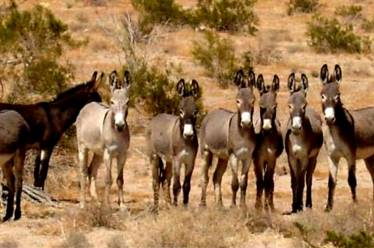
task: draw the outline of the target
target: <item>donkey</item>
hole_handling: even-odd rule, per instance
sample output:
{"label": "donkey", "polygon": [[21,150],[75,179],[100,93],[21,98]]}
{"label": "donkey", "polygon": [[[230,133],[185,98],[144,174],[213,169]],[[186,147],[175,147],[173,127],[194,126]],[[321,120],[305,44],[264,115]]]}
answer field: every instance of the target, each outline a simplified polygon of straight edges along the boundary
{"label": "donkey", "polygon": [[[253,87],[255,83],[255,75],[251,70],[248,76],[245,76],[243,70],[239,70],[236,74],[234,82],[238,87],[238,92],[236,96],[237,112],[233,112],[223,109],[217,109],[207,114],[202,123],[201,130],[201,144],[200,149],[202,157],[201,178],[201,185],[202,189],[200,206],[206,206],[206,191],[209,178],[208,173],[212,163],[213,154],[219,159],[213,176],[213,180],[215,192],[215,202],[218,207],[222,206],[221,182],[229,159],[232,171],[232,206],[236,206],[236,194],[240,186],[241,191],[240,206],[246,208],[246,200],[245,202],[248,174],[250,164],[255,146],[256,138],[252,118],[254,109],[255,97],[253,91]],[[242,165],[240,180],[240,185],[238,178],[238,173],[239,161]]]}
{"label": "donkey", "polygon": [[279,90],[279,77],[274,74],[272,85],[265,86],[264,79],[261,73],[257,79],[256,86],[260,94],[259,104],[260,108],[261,131],[256,135],[256,146],[253,154],[254,162],[254,168],[257,181],[256,183],[257,187],[256,203],[255,206],[258,209],[262,208],[262,194],[265,189],[265,207],[274,210],[273,196],[274,186],[274,181],[273,177],[277,159],[281,154],[283,150],[283,140],[279,121],[276,119],[277,105],[276,97]]}
{"label": "donkey", "polygon": [[291,177],[291,184],[293,197],[292,208],[292,214],[303,210],[303,196],[305,181],[306,180],[307,187],[306,198],[306,207],[312,208],[312,179],[316,164],[318,154],[323,142],[322,125],[322,121],[320,117],[312,108],[307,106],[306,94],[308,87],[308,80],[305,74],[301,74],[301,87],[296,85],[295,77],[295,73],[292,73],[288,79],[288,88],[290,92],[290,96],[288,102],[290,117],[287,126],[285,138],[285,149],[287,154]]}
{"label": "donkey", "polygon": [[6,178],[8,190],[6,213],[2,221],[6,221],[13,217],[14,203],[14,195],[16,195],[16,208],[14,212],[14,219],[16,220],[21,217],[21,199],[23,175],[23,171],[26,147],[27,140],[29,137],[29,127],[27,123],[21,115],[15,111],[11,110],[0,111],[0,164],[3,174]]}
{"label": "donkey", "polygon": [[90,102],[95,101],[101,102],[101,98],[97,91],[103,75],[97,80],[97,72],[95,71],[88,82],[80,84],[61,93],[53,100],[49,102],[41,102],[34,104],[25,105],[0,103],[0,110],[8,109],[16,111],[21,114],[28,124],[30,128],[30,136],[28,140],[27,149],[32,148],[37,149],[37,155],[35,160],[34,177],[34,186],[44,189],[49,166],[49,161],[54,147],[57,143],[64,132],[74,123],[79,112],[83,106]]}
{"label": "donkey", "polygon": [[[109,76],[109,83],[112,94],[109,107],[105,106],[101,103],[93,102],[86,105],[80,112],[77,118],[76,125],[78,149],[78,154],[80,170],[80,179],[81,189],[80,204],[81,208],[85,208],[86,196],[86,180],[89,176],[89,185],[91,196],[97,201],[96,183],[96,179],[99,166],[103,159],[106,168],[105,181],[105,193],[104,204],[110,206],[109,200],[110,196],[110,189],[112,182],[112,162],[115,157],[117,164],[117,169],[118,203],[121,208],[125,208],[123,194],[123,171],[127,156],[127,152],[129,147],[130,137],[129,129],[127,123],[128,105],[129,99],[130,79],[129,72],[125,71],[125,80],[121,80],[118,76],[117,72],[113,71]],[[88,155],[88,151],[92,151],[94,154],[92,161],[89,167],[87,165]]]}
{"label": "donkey", "polygon": [[167,203],[171,205],[170,189],[171,179],[173,176],[173,204],[176,206],[178,202],[178,196],[181,190],[180,177],[181,166],[185,167],[183,187],[183,204],[187,207],[189,200],[190,184],[195,162],[198,146],[198,142],[196,130],[196,119],[198,114],[198,110],[196,104],[196,100],[199,95],[199,86],[197,80],[192,80],[192,84],[187,84],[183,78],[177,83],[177,90],[181,98],[179,105],[179,116],[167,114],[160,114],[156,116],[151,120],[149,132],[150,142],[150,159],[152,168],[152,172],[154,196],[154,206],[156,211],[158,209],[160,184],[162,184]]}
{"label": "donkey", "polygon": [[[333,75],[329,76],[328,66],[326,64],[322,66],[320,76],[322,83],[321,97],[322,101],[322,108],[325,120],[327,125],[324,129],[325,140],[324,144],[328,154],[329,166],[328,195],[328,199],[326,207],[326,211],[330,211],[333,207],[333,200],[337,177],[338,165],[341,158],[345,158],[348,164],[348,183],[350,187],[353,201],[356,202],[356,178],[355,174],[356,166],[356,160],[360,159],[364,159],[366,166],[369,171],[374,185],[374,107],[370,107],[354,110],[350,112],[344,107],[340,97],[340,91],[339,86],[342,79],[342,71],[339,65],[335,65],[335,70]],[[373,200],[374,198],[374,190],[373,192]]]}

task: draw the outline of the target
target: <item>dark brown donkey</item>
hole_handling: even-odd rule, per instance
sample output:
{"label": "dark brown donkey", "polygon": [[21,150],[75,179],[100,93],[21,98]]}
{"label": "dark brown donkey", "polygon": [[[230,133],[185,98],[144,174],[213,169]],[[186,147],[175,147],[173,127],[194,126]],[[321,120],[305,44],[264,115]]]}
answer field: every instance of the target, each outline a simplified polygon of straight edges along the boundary
{"label": "dark brown donkey", "polygon": [[290,96],[288,101],[289,107],[290,118],[288,122],[285,139],[285,149],[287,153],[289,166],[291,175],[291,184],[293,196],[292,209],[292,213],[302,211],[303,207],[303,197],[305,181],[306,180],[307,187],[306,198],[306,207],[312,208],[312,179],[316,164],[318,154],[323,142],[322,125],[322,121],[319,115],[311,108],[307,106],[306,94],[308,87],[308,80],[305,74],[301,74],[301,86],[296,86],[295,75],[293,72],[289,77],[288,82],[288,88],[290,92]]}
{"label": "dark brown donkey", "polygon": [[[338,165],[341,158],[345,158],[348,164],[348,182],[351,189],[352,197],[353,201],[356,201],[356,179],[355,172],[357,159],[364,159],[371,176],[374,184],[374,107],[370,107],[354,110],[350,112],[344,108],[340,98],[340,94],[339,85],[342,79],[342,71],[339,65],[335,65],[335,71],[333,75],[329,76],[328,67],[326,64],[322,66],[320,75],[323,86],[321,91],[322,103],[322,107],[327,126],[324,130],[325,143],[325,147],[328,153],[329,164],[328,199],[326,210],[331,210],[333,206],[333,200],[337,177]],[[374,197],[374,189],[373,191],[373,199]]]}
{"label": "dark brown donkey", "polygon": [[260,93],[260,101],[259,99],[260,112],[261,130],[256,136],[256,147],[253,155],[254,161],[254,168],[257,181],[257,192],[256,203],[255,205],[257,209],[262,208],[262,194],[265,189],[265,207],[273,210],[274,208],[273,200],[274,182],[273,176],[276,164],[276,159],[279,157],[283,150],[283,140],[279,121],[276,119],[277,105],[276,97],[279,90],[279,77],[274,74],[272,85],[265,86],[264,79],[261,73],[257,78],[256,86]]}
{"label": "dark brown donkey", "polygon": [[97,91],[98,86],[101,81],[103,74],[101,75],[100,80],[97,80],[97,72],[94,72],[91,79],[87,82],[78,85],[61,93],[53,100],[49,102],[41,102],[34,104],[25,105],[0,103],[0,110],[8,109],[9,110],[14,110],[21,114],[26,121],[30,128],[30,133],[29,142],[26,148],[32,148],[37,149],[37,155],[35,160],[34,179],[34,186],[44,188],[46,178],[48,171],[50,157],[54,147],[60,138],[64,131],[74,123],[81,108],[91,101],[101,101],[101,98]]}

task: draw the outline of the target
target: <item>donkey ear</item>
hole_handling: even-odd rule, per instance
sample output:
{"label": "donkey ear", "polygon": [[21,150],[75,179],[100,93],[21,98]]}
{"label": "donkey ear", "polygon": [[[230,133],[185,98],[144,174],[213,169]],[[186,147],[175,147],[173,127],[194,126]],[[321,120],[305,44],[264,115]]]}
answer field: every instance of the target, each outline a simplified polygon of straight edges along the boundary
{"label": "donkey ear", "polygon": [[95,83],[94,88],[97,89],[98,89],[100,85],[101,85],[104,80],[105,73],[103,72],[102,71],[98,79],[98,80],[95,81]]}
{"label": "donkey ear", "polygon": [[130,88],[131,84],[131,78],[130,73],[127,69],[124,74],[125,86],[127,89]]}
{"label": "donkey ear", "polygon": [[290,74],[288,78],[288,82],[287,84],[288,88],[291,93],[295,91],[296,87],[295,74],[294,72]]}
{"label": "donkey ear", "polygon": [[184,79],[180,79],[176,86],[178,94],[182,97],[185,95],[186,88],[185,85],[185,81]]}
{"label": "donkey ear", "polygon": [[256,84],[256,77],[254,72],[252,71],[254,70],[250,70],[248,75],[249,79],[247,87],[254,87]]}
{"label": "donkey ear", "polygon": [[306,93],[308,89],[309,83],[308,85],[308,80],[307,76],[303,73],[302,72],[301,79],[301,84],[302,88],[304,91]]}
{"label": "donkey ear", "polygon": [[112,92],[116,87],[118,83],[118,74],[116,70],[115,70],[111,72],[109,76],[109,85]]}
{"label": "donkey ear", "polygon": [[261,74],[260,74],[257,79],[256,86],[256,87],[259,91],[261,95],[265,90],[265,87],[263,75]]}
{"label": "donkey ear", "polygon": [[322,84],[326,84],[328,81],[329,73],[327,64],[325,64],[321,67],[320,76],[320,77]]}
{"label": "donkey ear", "polygon": [[272,90],[275,92],[278,92],[279,90],[280,81],[278,75],[275,74],[273,78],[272,86]]}
{"label": "donkey ear", "polygon": [[335,66],[335,74],[336,82],[339,83],[341,82],[342,78],[342,72],[341,68],[337,63]]}
{"label": "donkey ear", "polygon": [[197,98],[199,95],[199,93],[200,91],[198,82],[194,79],[193,78],[191,85],[191,93],[193,97]]}
{"label": "donkey ear", "polygon": [[95,72],[93,73],[89,82],[95,82],[96,80],[96,79],[98,72],[97,71],[93,71]]}
{"label": "donkey ear", "polygon": [[242,84],[244,77],[244,73],[242,69],[240,69],[235,75],[234,82],[236,86],[240,88],[241,86],[242,88]]}

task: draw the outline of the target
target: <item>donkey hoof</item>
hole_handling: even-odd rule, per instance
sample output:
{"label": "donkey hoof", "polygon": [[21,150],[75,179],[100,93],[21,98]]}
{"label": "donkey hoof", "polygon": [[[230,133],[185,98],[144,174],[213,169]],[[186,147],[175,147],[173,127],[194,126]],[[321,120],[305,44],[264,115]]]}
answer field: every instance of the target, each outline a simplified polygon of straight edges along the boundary
{"label": "donkey hoof", "polygon": [[9,221],[11,219],[12,215],[13,214],[6,214],[3,218],[3,222]]}
{"label": "donkey hoof", "polygon": [[331,212],[332,208],[331,206],[326,206],[325,210],[324,211],[328,213],[329,212]]}
{"label": "donkey hoof", "polygon": [[22,214],[21,211],[16,211],[18,210],[15,211],[14,220],[19,220],[20,219]]}

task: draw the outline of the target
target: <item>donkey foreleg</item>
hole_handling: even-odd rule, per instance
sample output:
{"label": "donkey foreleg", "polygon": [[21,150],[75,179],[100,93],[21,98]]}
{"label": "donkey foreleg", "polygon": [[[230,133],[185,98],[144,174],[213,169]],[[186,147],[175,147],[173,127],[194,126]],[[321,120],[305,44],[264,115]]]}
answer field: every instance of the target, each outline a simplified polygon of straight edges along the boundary
{"label": "donkey foreleg", "polygon": [[88,176],[89,182],[88,180],[89,185],[90,193],[91,198],[97,201],[98,200],[97,191],[97,177],[98,169],[102,161],[102,156],[95,154],[94,155],[90,165],[88,168]]}
{"label": "donkey foreleg", "polygon": [[329,170],[328,189],[328,197],[327,204],[325,210],[325,211],[329,211],[332,210],[334,201],[334,196],[337,179],[338,167],[340,158],[337,158],[328,156],[329,166]]}
{"label": "donkey foreleg", "polygon": [[40,170],[41,154],[41,150],[37,150],[36,159],[35,157],[34,172],[34,185],[35,187],[39,187],[40,183]]}
{"label": "donkey foreleg", "polygon": [[162,182],[163,191],[165,200],[168,205],[170,206],[171,204],[170,186],[171,185],[172,173],[173,167],[172,162],[166,161],[165,164],[164,175],[164,179]]}
{"label": "donkey foreleg", "polygon": [[368,170],[371,176],[373,189],[373,194],[372,199],[374,203],[374,156],[372,156],[370,157],[366,159],[365,158],[365,163]]}
{"label": "donkey foreleg", "polygon": [[309,162],[306,174],[306,182],[307,186],[306,199],[306,207],[308,208],[312,208],[312,188],[313,174],[316,166],[317,156],[315,156],[309,160]]}
{"label": "donkey foreleg", "polygon": [[217,165],[216,169],[213,176],[214,189],[215,193],[215,199],[216,205],[217,207],[221,207],[223,206],[222,197],[222,193],[221,188],[222,178],[226,170],[228,161],[223,159],[219,159]]}
{"label": "donkey foreleg", "polygon": [[194,168],[194,160],[187,163],[185,165],[185,176],[183,186],[183,203],[186,207],[188,204],[189,200],[189,196],[191,185],[191,179]]}
{"label": "donkey foreleg", "polygon": [[150,160],[152,172],[152,183],[153,189],[154,203],[154,207],[156,211],[158,208],[159,202],[159,198],[160,180],[160,163],[162,163],[161,159],[155,154],[152,154]]}
{"label": "donkey foreleg", "polygon": [[264,177],[265,195],[265,207],[268,208],[270,207],[271,210],[274,210],[273,196],[274,188],[274,180],[275,160],[270,160],[272,161],[268,161],[267,164]]}
{"label": "donkey foreleg", "polygon": [[178,159],[174,159],[173,164],[173,203],[176,207],[178,203],[178,196],[180,192],[181,188],[180,178],[180,174],[181,164],[179,160]]}
{"label": "donkey foreleg", "polygon": [[246,208],[246,193],[248,181],[248,174],[251,163],[251,161],[245,160],[241,160],[242,166],[242,168],[240,180],[240,193],[241,191],[240,205],[241,207]]}
{"label": "donkey foreleg", "polygon": [[231,207],[236,206],[236,195],[239,188],[238,171],[238,160],[234,154],[232,154],[229,159],[232,172],[232,180],[231,184],[232,192],[232,200]]}
{"label": "donkey foreleg", "polygon": [[78,146],[78,156],[80,172],[80,207],[83,208],[85,207],[86,201],[86,180],[88,175],[87,162],[88,153],[88,149],[79,145]]}
{"label": "donkey foreleg", "polygon": [[104,154],[104,163],[106,168],[105,179],[105,185],[104,204],[109,207],[110,207],[110,191],[112,183],[112,171],[111,173],[112,167],[112,156],[107,149],[105,149]]}
{"label": "donkey foreleg", "polygon": [[254,164],[254,170],[256,178],[256,199],[255,208],[257,209],[261,209],[262,207],[262,198],[263,190],[265,185],[264,184],[263,169],[264,163],[261,161],[260,163],[259,159],[255,159]]}
{"label": "donkey foreleg", "polygon": [[350,187],[352,196],[353,203],[357,201],[356,192],[357,181],[356,176],[356,163],[355,158],[353,159],[349,159],[348,162],[348,183]]}
{"label": "donkey foreleg", "polygon": [[41,187],[43,191],[44,189],[45,183],[47,176],[49,167],[49,163],[51,155],[53,150],[53,146],[50,148],[46,149],[42,149],[41,154],[41,167],[39,181],[40,179],[38,187]]}
{"label": "donkey foreleg", "polygon": [[127,156],[127,154],[123,154],[123,155],[118,157],[117,160],[117,171],[118,173],[116,183],[117,181],[118,191],[118,203],[121,209],[123,209],[125,208],[124,197],[123,186],[124,182],[124,178],[123,174],[124,166],[126,162]]}
{"label": "donkey foreleg", "polygon": [[200,175],[201,179],[201,197],[200,206],[206,206],[206,197],[207,187],[209,180],[209,169],[211,165],[212,161],[212,153],[206,150],[203,153],[203,155]]}
{"label": "donkey foreleg", "polygon": [[16,220],[20,219],[22,214],[21,211],[21,197],[22,191],[23,175],[23,171],[25,155],[25,150],[21,149],[19,149],[16,154],[14,158],[14,167],[15,183],[16,203],[16,207],[15,211],[14,220]]}

